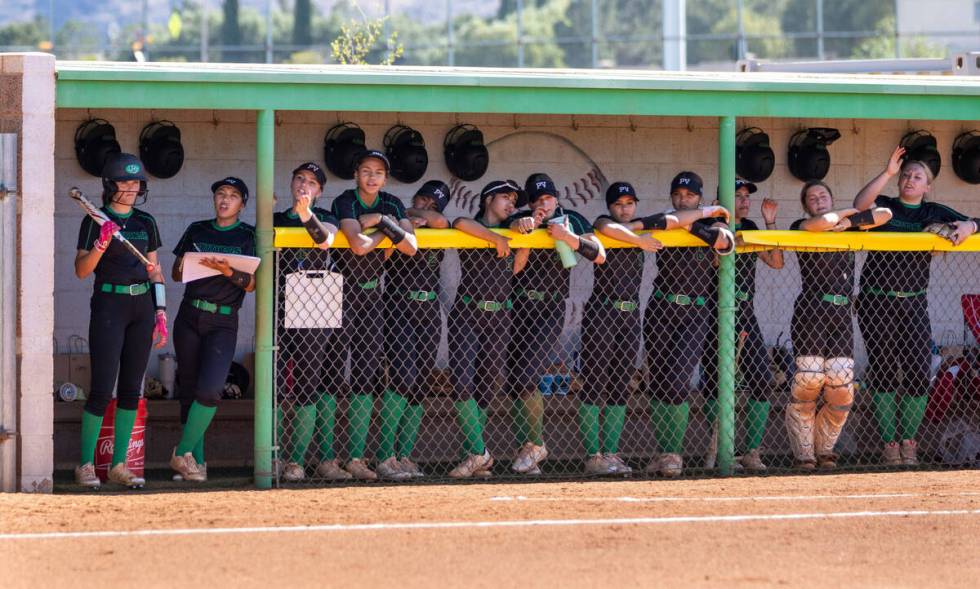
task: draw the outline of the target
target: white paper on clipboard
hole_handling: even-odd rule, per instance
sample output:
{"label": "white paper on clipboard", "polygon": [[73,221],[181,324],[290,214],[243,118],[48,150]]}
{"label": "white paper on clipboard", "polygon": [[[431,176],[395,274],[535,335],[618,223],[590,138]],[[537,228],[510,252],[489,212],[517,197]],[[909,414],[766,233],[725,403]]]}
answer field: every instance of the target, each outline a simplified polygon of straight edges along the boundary
{"label": "white paper on clipboard", "polygon": [[181,281],[186,283],[203,278],[220,275],[220,272],[201,264],[201,260],[205,258],[217,258],[226,259],[232,268],[250,274],[255,274],[261,260],[257,257],[234,254],[203,252],[186,252],[183,256],[183,261]]}
{"label": "white paper on clipboard", "polygon": [[342,327],[343,276],[338,273],[323,271],[299,271],[287,274],[284,287],[284,327],[288,329],[326,329]]}

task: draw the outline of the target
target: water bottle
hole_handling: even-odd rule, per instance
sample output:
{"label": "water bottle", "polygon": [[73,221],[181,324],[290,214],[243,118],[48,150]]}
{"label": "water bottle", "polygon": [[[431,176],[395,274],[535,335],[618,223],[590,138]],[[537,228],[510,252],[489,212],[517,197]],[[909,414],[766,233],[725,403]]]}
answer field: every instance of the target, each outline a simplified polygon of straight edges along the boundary
{"label": "water bottle", "polygon": [[551,374],[542,374],[539,379],[538,388],[543,397],[547,397],[551,396],[555,381],[555,376]]}
{"label": "water bottle", "polygon": [[[563,267],[567,269],[574,267],[577,263],[574,251],[568,244],[563,241],[555,239],[555,248],[558,253],[560,259]],[[548,223],[550,225],[560,224],[568,227],[566,214],[552,218]]]}

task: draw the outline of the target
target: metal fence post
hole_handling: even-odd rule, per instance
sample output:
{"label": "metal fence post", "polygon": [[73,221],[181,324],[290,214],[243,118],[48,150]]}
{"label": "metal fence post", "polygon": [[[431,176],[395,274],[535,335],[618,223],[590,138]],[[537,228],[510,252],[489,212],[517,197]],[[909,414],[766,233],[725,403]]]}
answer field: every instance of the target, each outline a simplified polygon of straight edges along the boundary
{"label": "metal fence post", "polygon": [[275,142],[275,111],[267,109],[257,112],[256,132],[257,158],[256,162],[257,186],[256,210],[257,226],[257,248],[262,261],[257,273],[256,298],[256,320],[254,442],[254,475],[256,487],[262,489],[272,488],[273,398],[273,362],[274,338],[273,305],[274,298],[273,253],[274,230],[273,225],[273,186]]}
{"label": "metal fence post", "polygon": [[[718,368],[718,467],[722,475],[731,475],[734,460],[735,406],[734,392],[735,378],[735,254],[720,257],[718,277]],[[732,213],[730,227],[734,230],[735,137],[735,116],[722,116],[719,122],[719,199],[721,204]]]}

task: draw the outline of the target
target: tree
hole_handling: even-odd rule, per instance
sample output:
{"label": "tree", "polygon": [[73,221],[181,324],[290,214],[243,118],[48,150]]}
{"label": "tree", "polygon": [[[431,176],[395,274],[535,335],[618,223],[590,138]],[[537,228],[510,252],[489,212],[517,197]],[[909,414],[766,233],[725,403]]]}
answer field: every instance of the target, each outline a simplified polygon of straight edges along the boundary
{"label": "tree", "polygon": [[43,41],[47,40],[48,32],[47,34],[48,27],[45,20],[41,18],[37,18],[32,21],[15,22],[0,28],[0,47],[28,47],[35,48]]}
{"label": "tree", "polygon": [[[884,18],[894,15],[894,0],[836,0],[832,2],[825,2],[823,11],[824,21],[823,30],[829,32],[873,31]],[[790,0],[781,17],[782,28],[788,32],[815,32],[817,29],[815,0]],[[865,42],[860,38],[827,38],[824,42],[825,56],[830,59],[846,59],[854,56],[856,49]],[[790,40],[793,46],[792,55],[799,58],[817,58],[817,43],[815,39],[798,38]]]}
{"label": "tree", "polygon": [[[240,46],[242,43],[242,33],[239,21],[239,0],[224,0],[223,7],[223,18],[221,32],[222,45],[227,46]],[[238,61],[241,56],[232,50],[225,49],[222,54],[223,61]]]}
{"label": "tree", "polygon": [[[859,59],[879,59],[896,57],[894,30],[895,30],[895,17],[887,16],[880,21],[876,27],[877,34],[860,42],[854,49],[851,57]],[[900,55],[904,58],[937,58],[946,57],[946,50],[944,46],[932,43],[920,36],[900,39]]]}
{"label": "tree", "polygon": [[[341,27],[340,34],[330,43],[333,60],[341,64],[368,64],[368,56],[378,50],[377,43],[383,37],[386,18],[369,19],[365,17],[361,19],[353,19]],[[398,34],[395,30],[385,40],[385,49],[379,63],[381,65],[392,65],[402,54],[405,48],[398,41]]]}
{"label": "tree", "polygon": [[296,0],[295,4],[293,26],[293,45],[305,47],[312,44],[311,27],[313,17],[313,13],[311,0]]}
{"label": "tree", "polygon": [[[455,53],[455,64],[463,66],[501,67],[515,67],[518,62],[517,35],[517,13],[512,13],[502,20],[487,20],[468,15],[460,17],[456,22],[456,36],[459,47]],[[525,7],[522,22],[525,43],[524,50],[524,65],[528,67],[566,67],[563,51],[556,42],[555,34],[556,26],[569,23],[566,16],[571,0],[550,0],[539,7]]]}

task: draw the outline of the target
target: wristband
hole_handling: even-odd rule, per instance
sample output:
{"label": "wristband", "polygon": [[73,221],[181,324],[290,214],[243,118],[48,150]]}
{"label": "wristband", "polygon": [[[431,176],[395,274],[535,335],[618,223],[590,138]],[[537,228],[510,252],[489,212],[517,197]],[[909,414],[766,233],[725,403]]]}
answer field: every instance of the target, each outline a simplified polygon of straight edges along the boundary
{"label": "wristband", "polygon": [[236,269],[232,269],[232,275],[228,279],[234,284],[239,287],[243,289],[243,290],[247,288],[251,280],[251,275],[247,273],[240,271]]}
{"label": "wristband", "polygon": [[325,229],[315,215],[310,217],[307,221],[303,222],[303,225],[313,240],[317,244],[321,244],[327,241],[327,235]]}
{"label": "wristband", "polygon": [[161,282],[154,282],[152,286],[152,294],[155,308],[158,310],[166,310],[166,304],[165,285]]}
{"label": "wristband", "polygon": [[974,233],[980,232],[980,218],[973,218],[969,220],[971,220],[975,226]]}
{"label": "wristband", "polygon": [[875,223],[874,217],[872,208],[854,214],[849,217],[849,220],[853,226],[860,227],[876,224]]}
{"label": "wristband", "polygon": [[667,228],[666,216],[662,213],[651,215],[641,219],[644,230],[662,230]]}
{"label": "wristband", "polygon": [[724,236],[727,241],[727,246],[721,249],[715,249],[719,255],[726,256],[735,252],[735,238],[733,233],[728,228],[712,228],[716,235],[720,234]]}
{"label": "wristband", "polygon": [[718,231],[717,229],[706,225],[702,223],[695,223],[691,225],[689,232],[696,237],[708,245],[713,246],[716,240]]}
{"label": "wristband", "polygon": [[404,229],[400,227],[396,221],[385,215],[382,215],[378,225],[378,230],[384,235],[389,238],[394,245],[398,244],[406,237],[407,233]]}
{"label": "wristband", "polygon": [[590,240],[580,237],[579,238],[579,242],[578,253],[590,261],[595,261],[599,255],[599,246]]}

